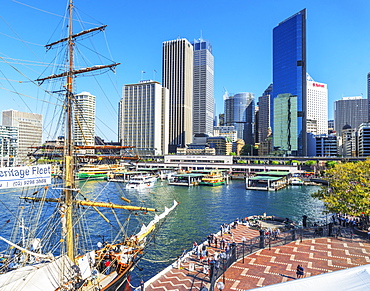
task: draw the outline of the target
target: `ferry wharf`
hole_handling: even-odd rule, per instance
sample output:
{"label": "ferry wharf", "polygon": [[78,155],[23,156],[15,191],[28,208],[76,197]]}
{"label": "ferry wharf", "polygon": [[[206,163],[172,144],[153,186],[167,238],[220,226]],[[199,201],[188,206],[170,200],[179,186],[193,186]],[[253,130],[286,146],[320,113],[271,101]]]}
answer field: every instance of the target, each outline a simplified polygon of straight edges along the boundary
{"label": "ferry wharf", "polygon": [[[276,234],[273,229],[282,228],[284,224],[274,221],[259,221],[261,229],[237,223],[224,233],[218,232],[215,236],[217,243],[208,244],[206,240],[200,247],[205,244],[208,254],[208,260],[192,250],[188,252],[168,267],[145,283],[143,288],[147,291],[186,290],[199,290],[203,291],[210,290],[247,290],[289,281],[297,280],[296,271],[297,265],[302,265],[305,271],[304,278],[364,265],[370,264],[370,243],[364,238],[353,233],[350,229],[342,229],[342,235],[338,237],[328,236],[326,227],[298,229],[294,229]],[[220,244],[221,239],[225,241],[225,245],[230,247],[226,256]],[[216,256],[218,263],[214,263]]]}

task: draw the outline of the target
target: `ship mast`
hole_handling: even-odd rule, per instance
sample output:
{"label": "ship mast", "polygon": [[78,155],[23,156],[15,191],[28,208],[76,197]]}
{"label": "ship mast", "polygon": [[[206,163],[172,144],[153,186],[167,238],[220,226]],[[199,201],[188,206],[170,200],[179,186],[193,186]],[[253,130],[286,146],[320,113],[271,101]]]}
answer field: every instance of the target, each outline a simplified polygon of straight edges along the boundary
{"label": "ship mast", "polygon": [[75,184],[73,172],[74,167],[73,154],[72,127],[72,109],[73,87],[73,48],[74,44],[73,39],[73,20],[72,16],[73,10],[73,0],[70,0],[69,5],[69,31],[68,40],[69,62],[69,69],[67,77],[66,109],[67,113],[66,120],[67,118],[66,135],[66,151],[64,160],[65,170],[65,184],[66,188],[65,191],[66,217],[66,223],[67,229],[66,238],[67,254],[70,259],[74,262],[75,258],[74,249],[73,220],[73,207],[72,203],[73,199],[73,191]]}
{"label": "ship mast", "polygon": [[[67,255],[71,261],[75,262],[75,240],[73,228],[73,208],[77,205],[82,205],[96,207],[104,207],[130,210],[137,211],[156,211],[156,209],[131,206],[124,206],[115,204],[86,201],[79,201],[75,199],[76,184],[75,180],[74,171],[75,167],[74,162],[74,154],[75,148],[73,140],[73,104],[74,100],[73,89],[74,76],[80,74],[102,69],[116,67],[120,63],[115,63],[108,65],[101,65],[80,69],[74,69],[74,40],[78,37],[98,30],[103,31],[106,26],[97,27],[74,34],[73,33],[73,0],[69,0],[69,6],[68,37],[62,39],[58,41],[45,45],[48,50],[54,45],[64,42],[67,44],[68,54],[68,67],[66,72],[49,76],[44,78],[40,78],[36,80],[42,83],[46,80],[65,77],[67,82],[66,87],[66,99],[65,103],[66,109],[66,132],[65,143],[64,162],[65,186],[63,190],[63,200],[55,199],[42,199],[33,201],[45,201],[61,203],[64,205],[64,212],[66,220],[66,230],[62,236],[65,236]],[[22,197],[25,199],[33,199],[29,197]]]}

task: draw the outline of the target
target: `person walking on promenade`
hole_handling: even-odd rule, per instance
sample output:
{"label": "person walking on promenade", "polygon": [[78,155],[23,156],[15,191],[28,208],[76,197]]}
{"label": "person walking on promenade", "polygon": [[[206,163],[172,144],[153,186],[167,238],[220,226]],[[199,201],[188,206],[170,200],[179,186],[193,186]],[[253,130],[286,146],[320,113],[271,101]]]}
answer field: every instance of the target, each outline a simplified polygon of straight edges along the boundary
{"label": "person walking on promenade", "polygon": [[220,247],[222,251],[225,247],[225,241],[223,237],[220,242]]}
{"label": "person walking on promenade", "polygon": [[195,240],[193,244],[193,249],[192,250],[195,255],[197,255],[198,247],[197,243]]}
{"label": "person walking on promenade", "polygon": [[304,267],[303,269],[302,265],[298,265],[297,268],[296,272],[297,278],[297,279],[300,278],[304,277]]}
{"label": "person walking on promenade", "polygon": [[211,234],[207,236],[208,245],[211,246],[212,246],[211,243],[212,241]]}
{"label": "person walking on promenade", "polygon": [[336,233],[336,237],[342,236],[341,235],[341,228],[339,225]]}

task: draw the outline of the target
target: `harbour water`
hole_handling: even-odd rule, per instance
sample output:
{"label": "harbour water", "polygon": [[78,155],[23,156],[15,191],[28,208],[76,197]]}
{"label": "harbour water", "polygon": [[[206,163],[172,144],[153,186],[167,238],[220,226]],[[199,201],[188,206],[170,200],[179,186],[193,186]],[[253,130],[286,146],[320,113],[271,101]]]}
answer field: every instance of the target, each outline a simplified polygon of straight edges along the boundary
{"label": "harbour water", "polygon": [[[158,182],[156,186],[144,194],[148,205],[153,204],[159,208],[165,205],[171,205],[172,200],[176,199],[180,204],[161,229],[156,237],[155,243],[149,248],[147,253],[139,264],[140,268],[133,273],[132,284],[137,287],[141,279],[146,281],[173,262],[185,249],[189,251],[194,241],[203,242],[208,234],[218,232],[222,223],[229,223],[238,218],[242,218],[247,216],[267,214],[290,219],[300,224],[303,215],[307,215],[310,223],[325,219],[322,202],[312,198],[311,193],[317,191],[320,187],[312,186],[290,186],[277,192],[257,191],[246,190],[244,182],[239,180],[233,180],[230,184],[217,187],[209,187],[205,186],[189,187],[169,186],[164,182]],[[130,195],[138,195],[139,193],[130,193]]]}
{"label": "harbour water", "polygon": [[[139,191],[124,189],[123,183],[102,181],[80,182],[84,184],[83,195],[89,199],[93,199],[92,193],[100,193],[98,200],[122,204],[121,195],[131,200],[133,205],[157,208],[160,214],[165,206],[171,207],[174,199],[180,203],[161,228],[150,245],[144,257],[139,263],[138,268],[132,274],[132,285],[136,287],[142,279],[146,281],[171,264],[185,250],[189,250],[194,241],[203,242],[208,234],[218,232],[221,224],[231,222],[238,218],[254,215],[260,215],[264,213],[281,217],[286,217],[300,224],[303,215],[308,215],[308,223],[324,219],[323,210],[323,203],[311,197],[311,193],[317,191],[320,187],[312,186],[291,186],[276,192],[246,190],[244,182],[240,180],[232,180],[229,185],[224,185],[215,187],[201,186],[190,187],[168,186],[166,181],[157,181],[155,187]],[[18,204],[18,193],[9,190],[1,193],[0,200],[3,210],[0,214],[0,218],[2,226],[2,235],[7,238],[9,227],[5,223],[8,219],[12,220]],[[103,221],[93,218],[88,223],[94,231],[93,243],[109,238],[113,235],[107,231]],[[109,219],[109,209],[102,210]],[[147,223],[151,217],[144,217],[142,222]],[[4,242],[0,242],[1,249],[4,249]],[[126,219],[118,214],[123,221]],[[136,227],[141,227],[139,223]]]}

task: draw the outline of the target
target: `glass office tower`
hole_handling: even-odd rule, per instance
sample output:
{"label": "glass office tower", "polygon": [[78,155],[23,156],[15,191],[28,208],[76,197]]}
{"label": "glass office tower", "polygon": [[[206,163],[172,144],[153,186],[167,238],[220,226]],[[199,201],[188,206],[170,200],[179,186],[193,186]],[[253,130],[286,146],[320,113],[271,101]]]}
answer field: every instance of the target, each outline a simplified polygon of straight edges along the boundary
{"label": "glass office tower", "polygon": [[[290,94],[297,97],[297,110],[298,122],[297,126],[298,146],[297,152],[292,154],[301,156],[307,154],[306,119],[307,104],[306,89],[306,8],[280,23],[273,31],[273,93],[272,104],[279,94]],[[277,136],[278,132],[273,129],[274,140]],[[271,120],[274,120],[272,112]],[[273,103],[270,108],[274,108]]]}
{"label": "glass office tower", "polygon": [[225,112],[225,122],[226,126],[234,126],[237,131],[237,137],[244,140],[246,144],[253,145],[254,141],[255,105],[254,97],[255,99],[254,93],[243,92],[228,96],[227,92],[224,96]]}

